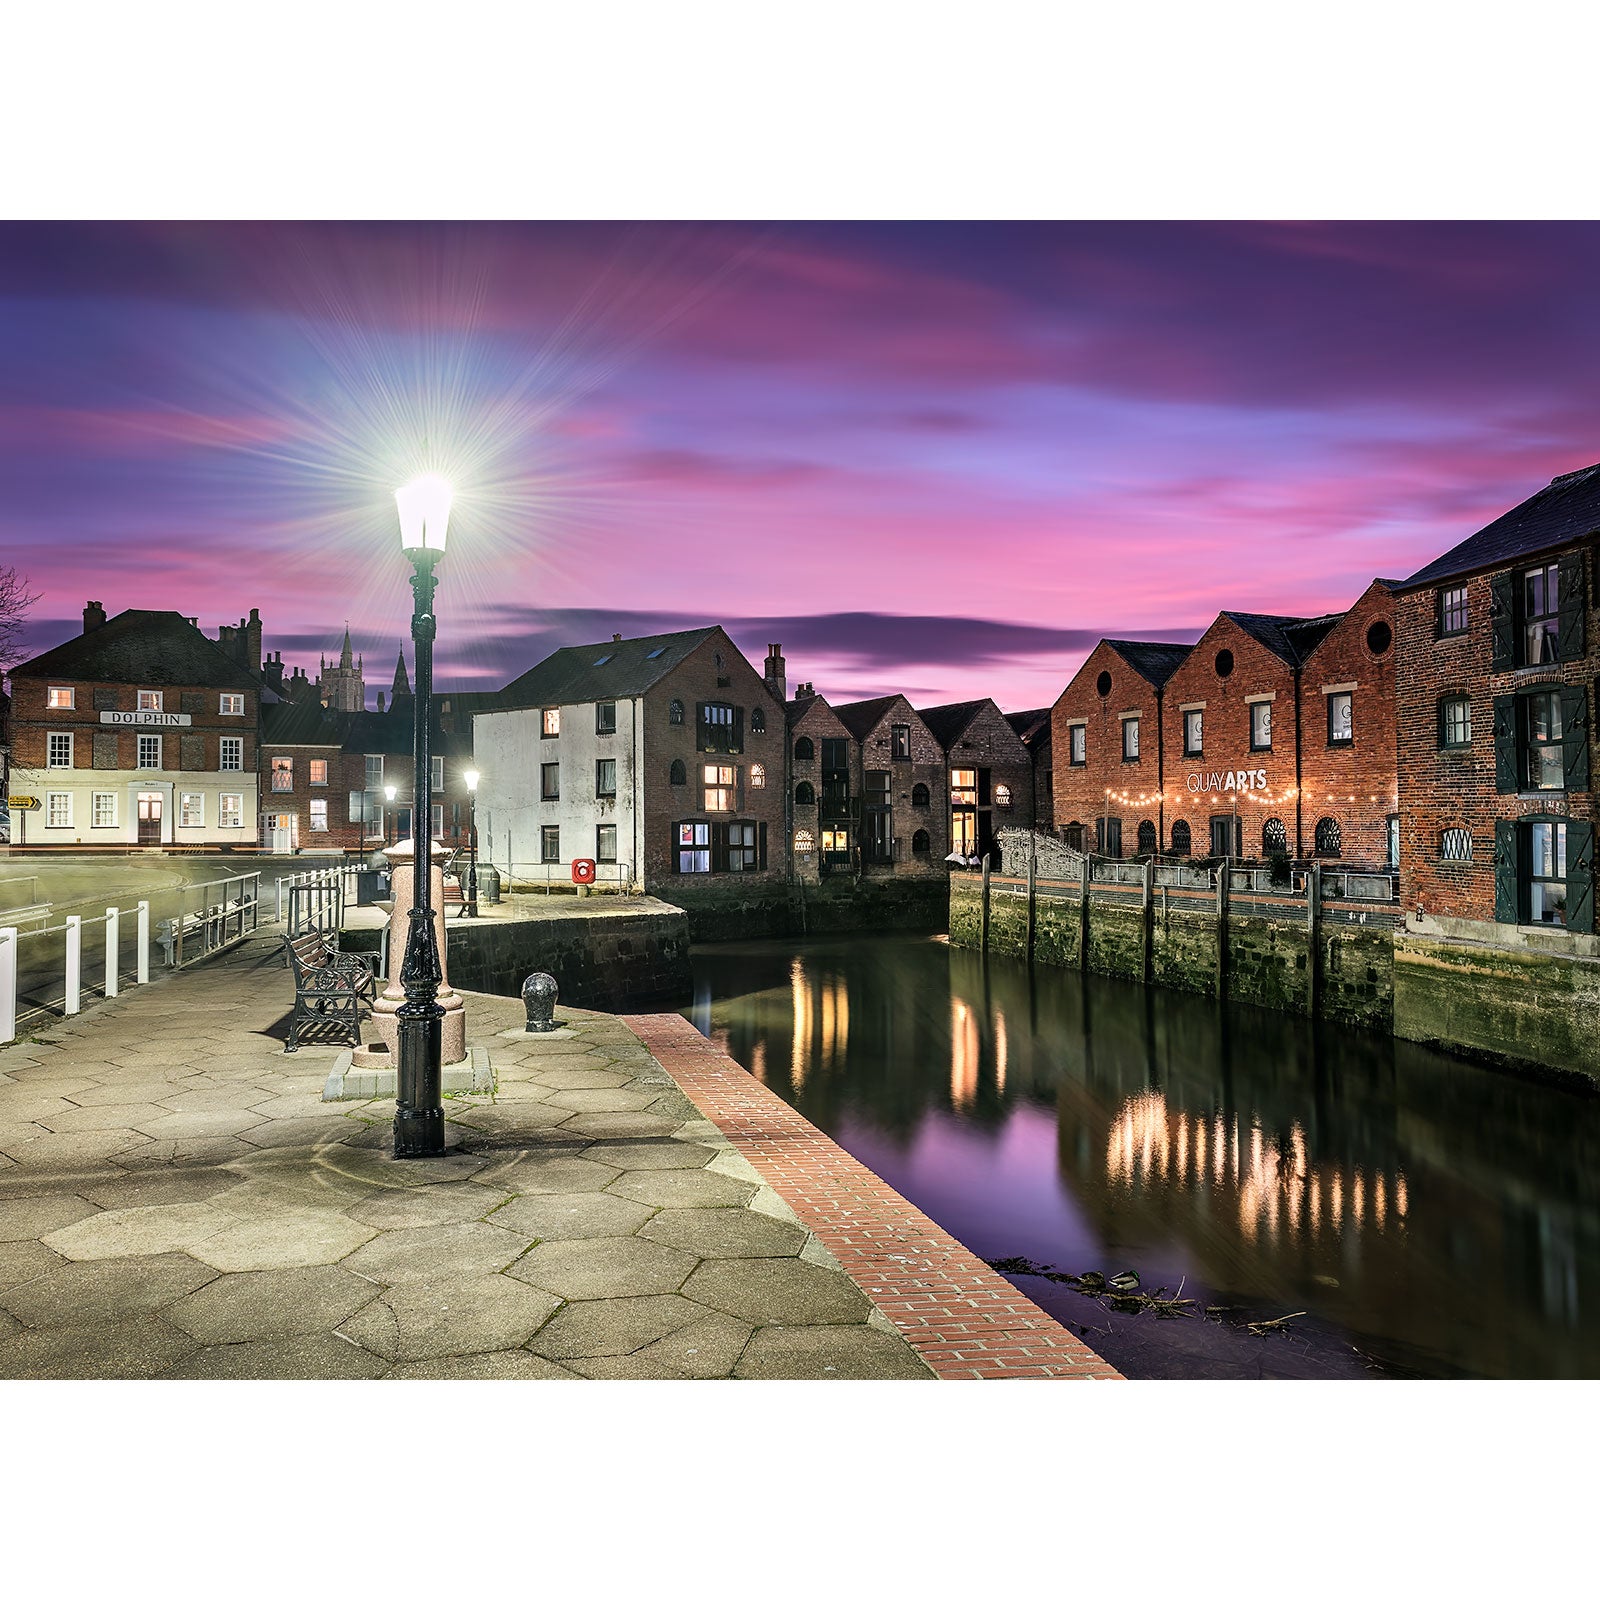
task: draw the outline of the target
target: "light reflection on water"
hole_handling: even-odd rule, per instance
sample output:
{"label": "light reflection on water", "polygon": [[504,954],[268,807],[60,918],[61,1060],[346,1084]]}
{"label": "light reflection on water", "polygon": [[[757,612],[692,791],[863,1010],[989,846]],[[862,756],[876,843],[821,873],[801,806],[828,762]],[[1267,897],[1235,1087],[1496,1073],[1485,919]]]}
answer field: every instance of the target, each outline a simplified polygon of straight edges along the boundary
{"label": "light reflection on water", "polygon": [[[1600,1099],[1502,1075],[1413,1045],[1244,1007],[1220,1012],[1206,1000],[955,951],[940,939],[875,937],[699,948],[691,1020],[770,1086],[983,1257],[1025,1256],[1073,1271],[1138,1269],[1147,1285],[1184,1283],[1202,1299],[1258,1307],[1261,1316],[1304,1310],[1336,1343],[1418,1374],[1600,1376]],[[1166,1370],[1179,1370],[1193,1326],[1143,1317],[1136,1338],[1167,1343]],[[1024,1277],[1017,1283],[1061,1315],[1045,1286]]]}

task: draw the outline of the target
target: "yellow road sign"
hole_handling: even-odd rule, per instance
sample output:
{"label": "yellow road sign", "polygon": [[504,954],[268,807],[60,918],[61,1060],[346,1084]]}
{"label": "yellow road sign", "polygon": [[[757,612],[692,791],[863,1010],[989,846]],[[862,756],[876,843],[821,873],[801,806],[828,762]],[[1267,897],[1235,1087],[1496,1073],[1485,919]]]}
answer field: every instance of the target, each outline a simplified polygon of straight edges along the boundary
{"label": "yellow road sign", "polygon": [[30,810],[39,809],[41,801],[35,796],[14,796],[8,798],[7,805],[9,809],[20,810]]}

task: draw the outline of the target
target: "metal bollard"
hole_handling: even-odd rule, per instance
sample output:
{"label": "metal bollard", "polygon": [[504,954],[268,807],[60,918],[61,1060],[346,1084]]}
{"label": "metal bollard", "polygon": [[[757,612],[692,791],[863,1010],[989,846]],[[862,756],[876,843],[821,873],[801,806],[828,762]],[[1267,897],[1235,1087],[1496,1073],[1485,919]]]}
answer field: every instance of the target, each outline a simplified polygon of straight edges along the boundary
{"label": "metal bollard", "polygon": [[14,1042],[16,1035],[17,969],[18,931],[12,927],[0,928],[0,1045]]}
{"label": "metal bollard", "polygon": [[75,1015],[81,1010],[81,916],[73,915],[66,918],[67,943],[66,948],[65,993],[64,1014]]}
{"label": "metal bollard", "polygon": [[104,991],[106,998],[114,998],[118,992],[119,933],[120,915],[118,908],[114,906],[106,908],[105,951],[105,978]]}
{"label": "metal bollard", "polygon": [[537,971],[525,980],[521,992],[527,1015],[526,1033],[546,1033],[555,1031],[558,1026],[553,1016],[558,994],[558,985],[552,975]]}
{"label": "metal bollard", "polygon": [[149,982],[148,951],[150,932],[150,909],[148,900],[142,900],[137,903],[137,918],[136,983],[145,984]]}

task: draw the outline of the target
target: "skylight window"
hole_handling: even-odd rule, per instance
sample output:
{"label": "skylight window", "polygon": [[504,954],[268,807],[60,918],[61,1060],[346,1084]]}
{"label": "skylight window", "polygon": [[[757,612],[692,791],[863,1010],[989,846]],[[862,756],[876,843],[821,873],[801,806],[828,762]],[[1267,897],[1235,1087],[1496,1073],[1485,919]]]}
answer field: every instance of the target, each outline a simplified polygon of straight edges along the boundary
{"label": "skylight window", "polygon": [[612,658],[612,654],[606,654],[595,660],[592,664],[595,667],[599,667],[608,663]]}
{"label": "skylight window", "polygon": [[666,647],[662,646],[648,652],[645,659],[652,660],[659,658],[665,653]]}

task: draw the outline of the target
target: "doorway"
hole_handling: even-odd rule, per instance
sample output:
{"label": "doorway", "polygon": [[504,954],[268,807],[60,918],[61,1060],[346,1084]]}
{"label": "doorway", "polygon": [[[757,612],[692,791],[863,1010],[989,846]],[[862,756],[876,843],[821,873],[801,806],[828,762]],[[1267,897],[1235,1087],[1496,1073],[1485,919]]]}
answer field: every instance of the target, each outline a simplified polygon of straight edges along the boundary
{"label": "doorway", "polygon": [[1226,816],[1213,816],[1210,821],[1210,852],[1213,857],[1231,857],[1239,854],[1237,838],[1237,821],[1231,814]]}
{"label": "doorway", "polygon": [[137,798],[137,843],[141,846],[158,846],[162,841],[163,796],[155,793],[140,793]]}

